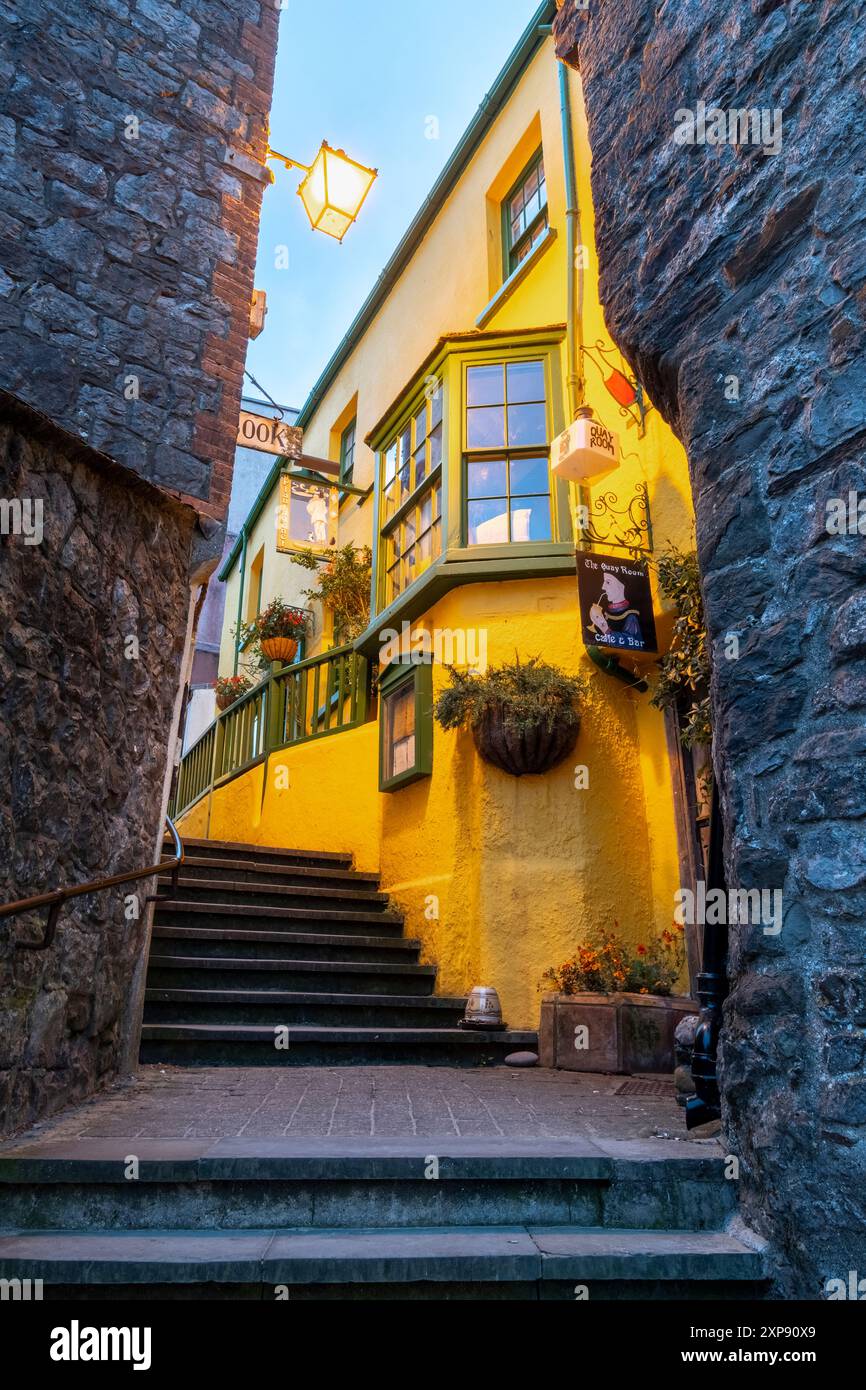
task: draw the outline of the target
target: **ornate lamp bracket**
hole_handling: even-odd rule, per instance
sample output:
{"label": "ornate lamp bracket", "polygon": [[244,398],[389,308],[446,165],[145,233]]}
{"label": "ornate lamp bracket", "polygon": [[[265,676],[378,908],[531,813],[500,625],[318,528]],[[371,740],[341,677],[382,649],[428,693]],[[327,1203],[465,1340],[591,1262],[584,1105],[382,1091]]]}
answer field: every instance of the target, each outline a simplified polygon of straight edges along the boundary
{"label": "ornate lamp bracket", "polygon": [[644,437],[646,417],[653,407],[647,402],[641,382],[616,366],[612,359],[617,350],[599,339],[590,347],[582,345],[580,350],[583,356],[589,359],[602,376],[606,388],[618,405],[621,416],[626,417],[638,427],[638,437]]}

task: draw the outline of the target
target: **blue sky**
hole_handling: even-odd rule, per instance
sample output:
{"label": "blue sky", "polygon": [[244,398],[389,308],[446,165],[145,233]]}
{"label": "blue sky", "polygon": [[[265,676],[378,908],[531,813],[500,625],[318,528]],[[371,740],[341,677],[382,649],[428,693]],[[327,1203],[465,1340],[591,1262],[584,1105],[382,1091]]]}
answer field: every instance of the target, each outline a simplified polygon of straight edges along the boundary
{"label": "blue sky", "polygon": [[[342,243],[311,230],[296,189],[302,175],[274,163],[276,182],[265,192],[255,284],[269,296],[265,331],[250,346],[247,367],[277,400],[299,408],[348,327],[536,9],[539,0],[393,0],[290,0],[282,14],[271,125],[271,146],[308,164],[323,140],[380,171],[359,219]],[[276,269],[277,247],[288,248],[288,268]],[[427,138],[431,116],[439,120],[438,139]]]}

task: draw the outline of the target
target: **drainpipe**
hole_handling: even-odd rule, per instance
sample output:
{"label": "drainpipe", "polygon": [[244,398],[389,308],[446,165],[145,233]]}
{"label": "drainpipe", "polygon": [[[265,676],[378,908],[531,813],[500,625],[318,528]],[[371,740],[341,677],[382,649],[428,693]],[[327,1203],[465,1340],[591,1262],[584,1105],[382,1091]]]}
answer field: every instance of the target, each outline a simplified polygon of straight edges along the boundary
{"label": "drainpipe", "polygon": [[[687,1130],[719,1118],[721,1113],[717,1066],[718,1043],[722,1024],[722,1008],[727,992],[728,923],[711,923],[706,919],[703,928],[702,967],[697,979],[695,992],[701,1005],[693,1049],[691,1068],[696,1094],[687,1098],[685,1109]],[[723,847],[723,828],[718,783],[714,782],[710,821],[710,839],[706,880],[707,893],[716,888],[725,891]]]}
{"label": "drainpipe", "polygon": [[242,545],[239,567],[240,571],[236,629],[235,638],[234,663],[233,674],[238,675],[240,644],[241,640],[240,631],[242,621],[248,536],[247,535],[246,525],[243,526],[241,535]]}
{"label": "drainpipe", "polygon": [[568,393],[570,420],[574,419],[584,399],[584,385],[582,367],[582,330],[584,287],[584,272],[582,264],[576,265],[578,247],[582,245],[582,236],[575,166],[575,157],[568,69],[564,63],[559,63],[559,77],[561,101],[562,133],[566,191],[568,299],[567,317]]}

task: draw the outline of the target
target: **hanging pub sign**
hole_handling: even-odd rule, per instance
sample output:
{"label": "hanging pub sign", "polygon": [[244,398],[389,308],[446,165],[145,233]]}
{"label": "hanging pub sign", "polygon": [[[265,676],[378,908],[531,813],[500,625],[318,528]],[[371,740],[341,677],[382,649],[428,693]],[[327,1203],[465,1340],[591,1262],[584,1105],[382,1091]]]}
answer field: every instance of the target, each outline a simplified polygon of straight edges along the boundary
{"label": "hanging pub sign", "polygon": [[279,504],[277,511],[277,550],[283,552],[290,552],[302,549],[322,551],[337,545],[339,490],[336,486],[323,485],[307,479],[284,473],[280,478]]}
{"label": "hanging pub sign", "polygon": [[649,572],[645,562],[591,552],[578,552],[577,559],[579,605],[582,637],[585,644],[628,652],[654,652],[658,650]]}
{"label": "hanging pub sign", "polygon": [[242,410],[240,414],[236,444],[240,446],[267,453],[297,459],[301,457],[303,446],[303,430],[291,425],[287,421]]}

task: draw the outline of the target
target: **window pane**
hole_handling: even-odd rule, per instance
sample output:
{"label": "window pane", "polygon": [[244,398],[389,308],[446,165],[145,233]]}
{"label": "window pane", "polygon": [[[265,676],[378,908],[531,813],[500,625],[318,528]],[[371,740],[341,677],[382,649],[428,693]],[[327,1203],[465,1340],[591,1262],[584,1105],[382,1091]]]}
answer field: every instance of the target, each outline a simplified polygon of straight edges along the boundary
{"label": "window pane", "polygon": [[441,486],[437,486],[434,492],[434,516],[438,519],[441,515]]}
{"label": "window pane", "polygon": [[551,539],[550,512],[549,498],[545,496],[528,498],[513,499],[511,510],[511,540],[515,542],[528,541],[542,541]]}
{"label": "window pane", "polygon": [[430,395],[431,415],[431,428],[442,422],[443,408],[443,392],[441,383],[438,383],[435,389]]}
{"label": "window pane", "polygon": [[470,461],[468,465],[467,494],[469,498],[484,497],[504,497],[507,493],[507,466],[505,460]]}
{"label": "window pane", "polygon": [[385,467],[384,476],[386,485],[395,477],[397,469],[397,443],[395,442],[387,451],[385,457]]}
{"label": "window pane", "polygon": [[549,489],[548,460],[544,457],[527,459],[513,459],[511,465],[511,496],[518,495],[547,493]]}
{"label": "window pane", "polygon": [[442,424],[438,423],[432,430],[430,436],[430,451],[429,458],[431,470],[440,464],[442,457]]}
{"label": "window pane", "polygon": [[504,417],[505,413],[503,405],[493,407],[471,408],[467,411],[467,440],[469,448],[501,448],[505,442]]}
{"label": "window pane", "polygon": [[507,364],[507,396],[509,404],[532,402],[542,402],[546,399],[543,361],[518,361]]}
{"label": "window pane", "polygon": [[419,525],[420,531],[424,532],[428,530],[433,520],[433,501],[432,494],[428,493],[422,500],[419,509]]}
{"label": "window pane", "polygon": [[414,681],[409,681],[392,695],[385,697],[384,722],[384,775],[388,779],[412,768],[415,762],[415,696]]}
{"label": "window pane", "polygon": [[431,558],[432,552],[432,539],[431,532],[427,531],[419,540],[417,544],[417,548],[418,568],[419,572],[426,567]]}
{"label": "window pane", "polygon": [[478,367],[470,367],[467,372],[467,401],[469,406],[499,405],[504,403],[504,372],[501,363]]}
{"label": "window pane", "polygon": [[403,547],[404,553],[414,543],[416,535],[416,525],[414,515],[409,515],[401,528],[402,532]]}
{"label": "window pane", "polygon": [[415,447],[416,453],[426,438],[427,430],[427,412],[425,403],[417,414],[414,421],[415,429]]}
{"label": "window pane", "polygon": [[545,407],[543,403],[538,404],[516,405],[508,409],[508,445],[515,447],[547,443],[547,428]]}
{"label": "window pane", "polygon": [[469,536],[468,541],[469,545],[484,544],[500,544],[508,541],[508,514],[505,501],[501,499],[479,501],[469,501],[468,506]]}

